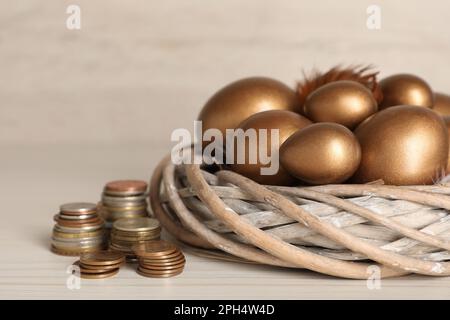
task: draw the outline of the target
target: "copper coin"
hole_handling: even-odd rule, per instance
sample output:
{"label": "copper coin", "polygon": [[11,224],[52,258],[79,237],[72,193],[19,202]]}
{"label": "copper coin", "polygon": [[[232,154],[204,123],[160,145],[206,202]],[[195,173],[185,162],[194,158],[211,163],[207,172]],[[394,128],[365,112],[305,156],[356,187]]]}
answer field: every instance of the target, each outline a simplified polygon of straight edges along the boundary
{"label": "copper coin", "polygon": [[76,222],[78,223],[71,222],[66,220],[66,221],[59,219],[58,218],[57,224],[60,226],[71,228],[90,227],[94,227],[103,225],[103,220],[102,220],[99,218],[97,218],[97,220],[88,223],[82,222]]}
{"label": "copper coin", "polygon": [[[84,270],[89,270],[87,273],[92,270],[93,271],[101,272],[105,272],[110,270],[117,269],[121,267],[125,264],[125,262],[121,262],[123,263],[120,263],[112,265],[106,265],[102,266],[96,265],[97,266],[91,265],[87,265],[80,263],[79,264],[80,268],[81,268]],[[97,271],[99,270],[104,270],[102,271]]]}
{"label": "copper coin", "polygon": [[161,270],[167,270],[167,271],[175,269],[183,268],[185,266],[185,262],[174,265],[171,265],[157,266],[145,264],[139,263],[140,267],[147,270],[156,270],[154,271]]}
{"label": "copper coin", "polygon": [[185,263],[186,260],[185,260],[184,256],[179,256],[179,257],[171,259],[162,259],[158,260],[148,259],[142,259],[141,257],[140,261],[142,264],[155,265],[155,266],[168,265],[183,263]]}
{"label": "copper coin", "polygon": [[85,254],[80,257],[80,261],[82,264],[93,265],[111,265],[115,264],[122,263],[125,259],[124,255],[118,252],[110,251],[101,251],[97,252],[88,254]]}
{"label": "copper coin", "polygon": [[60,206],[60,211],[66,213],[71,214],[69,213],[76,214],[87,214],[92,212],[96,212],[97,208],[97,205],[93,203],[81,202],[75,202],[73,203],[67,203]]}
{"label": "copper coin", "polygon": [[116,192],[120,193],[124,192],[129,193],[142,193],[146,191],[148,186],[148,185],[145,181],[139,180],[115,180],[117,181],[112,181],[107,183],[103,189],[107,192]]}
{"label": "copper coin", "polygon": [[149,272],[138,267],[137,269],[137,273],[143,276],[148,277],[160,278],[171,277],[181,274],[183,272],[183,268],[180,269],[167,272]]}
{"label": "copper coin", "polygon": [[171,243],[163,240],[153,240],[151,241],[147,241],[143,243],[137,244],[133,246],[133,249],[138,256],[144,257],[148,257],[169,256],[177,251],[178,251],[177,247]]}
{"label": "copper coin", "polygon": [[141,256],[141,259],[144,261],[166,262],[169,262],[181,259],[182,258],[184,258],[184,256],[181,252],[177,250],[177,251],[169,255],[161,256],[153,256],[155,257],[147,256]]}
{"label": "copper coin", "polygon": [[107,272],[113,270],[119,269],[123,264],[124,263],[114,265],[102,266],[93,266],[85,265],[80,262],[80,260],[77,260],[77,261],[73,263],[73,265],[79,267],[82,274],[83,273],[88,273],[92,274],[99,273]]}
{"label": "copper coin", "polygon": [[94,274],[86,273],[81,272],[80,275],[81,278],[88,279],[102,279],[111,277],[115,275],[119,272],[119,269],[114,269],[114,270],[101,273]]}

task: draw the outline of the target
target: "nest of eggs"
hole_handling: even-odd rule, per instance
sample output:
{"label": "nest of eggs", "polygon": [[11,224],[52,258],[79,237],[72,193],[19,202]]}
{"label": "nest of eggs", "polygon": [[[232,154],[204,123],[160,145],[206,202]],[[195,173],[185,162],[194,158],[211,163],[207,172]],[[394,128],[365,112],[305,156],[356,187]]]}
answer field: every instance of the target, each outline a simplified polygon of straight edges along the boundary
{"label": "nest of eggs", "polygon": [[[220,171],[216,167],[193,164],[174,165],[169,156],[161,161],[152,177],[150,199],[154,214],[169,233],[190,247],[195,253],[213,258],[246,263],[255,263],[291,268],[303,268],[338,277],[364,280],[376,272],[382,278],[401,276],[413,273],[434,276],[450,276],[450,204],[450,186],[439,180],[446,170],[449,150],[448,135],[444,119],[430,107],[437,107],[437,96],[422,79],[408,75],[392,76],[378,83],[375,74],[364,68],[350,69],[335,68],[323,74],[317,73],[301,82],[293,99],[290,93],[282,95],[265,81],[238,81],[216,93],[207,103],[200,116],[207,128],[280,128],[280,150],[281,170],[275,176],[260,176],[261,164],[222,166]],[[273,112],[258,109],[254,102],[257,91],[257,86],[279,103],[271,117],[261,116]],[[243,101],[247,108],[239,116],[245,118],[237,123],[232,108]],[[279,115],[280,111],[292,113],[279,105],[295,105],[296,113],[294,117]],[[242,87],[246,91],[243,95],[238,92]],[[263,96],[262,100],[267,104],[268,98]],[[440,106],[440,113],[447,108]]]}

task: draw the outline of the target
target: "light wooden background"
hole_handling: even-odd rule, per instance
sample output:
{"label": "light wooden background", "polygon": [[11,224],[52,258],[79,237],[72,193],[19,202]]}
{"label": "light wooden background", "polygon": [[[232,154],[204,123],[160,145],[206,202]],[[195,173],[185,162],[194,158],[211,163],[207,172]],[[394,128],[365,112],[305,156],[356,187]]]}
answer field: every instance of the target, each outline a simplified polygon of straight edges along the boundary
{"label": "light wooden background", "polygon": [[[60,203],[79,200],[98,201],[103,183],[116,178],[148,178],[157,162],[170,148],[170,131],[179,127],[190,128],[203,103],[216,89],[237,78],[255,75],[273,76],[293,86],[303,70],[315,67],[325,69],[338,63],[373,63],[386,75],[398,72],[411,72],[424,76],[436,90],[450,92],[450,29],[448,25],[450,6],[448,1],[391,0],[301,1],[273,0],[227,1],[183,0],[154,1],[138,0],[67,1],[53,0],[0,1],[0,192],[1,196],[0,251],[0,298],[206,298],[450,298],[450,280],[413,277],[383,281],[381,290],[369,291],[364,281],[339,280],[309,273],[210,261],[188,255],[187,271],[179,277],[165,280],[142,279],[130,268],[123,270],[117,278],[98,282],[83,281],[81,290],[69,291],[65,285],[65,269],[74,259],[54,256],[48,250],[48,241],[52,225],[52,217]],[[377,32],[366,28],[366,7],[375,2],[382,7],[382,28]],[[66,7],[70,4],[80,4],[82,17],[82,29],[77,31],[66,30]]]}

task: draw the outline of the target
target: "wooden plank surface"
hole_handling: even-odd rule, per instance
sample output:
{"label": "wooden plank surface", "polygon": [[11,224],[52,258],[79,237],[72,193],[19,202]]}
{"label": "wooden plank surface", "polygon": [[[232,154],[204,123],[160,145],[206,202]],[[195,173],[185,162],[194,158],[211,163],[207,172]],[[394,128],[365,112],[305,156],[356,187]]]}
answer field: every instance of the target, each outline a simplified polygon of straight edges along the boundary
{"label": "wooden plank surface", "polygon": [[65,299],[112,298],[161,299],[172,298],[213,299],[224,298],[287,299],[340,298],[345,299],[450,298],[450,278],[431,278],[419,276],[382,280],[380,290],[369,290],[366,281],[336,279],[302,270],[298,271],[269,267],[223,262],[198,257],[185,250],[187,261],[185,273],[175,278],[167,279],[149,279],[140,277],[129,264],[114,278],[99,281],[82,280],[80,290],[69,290],[66,285],[67,278],[66,269],[76,259],[72,257],[63,257],[52,254],[49,250],[49,240],[53,224],[52,217],[61,203],[69,201],[98,201],[104,183],[108,180],[122,178],[135,178],[148,179],[152,169],[165,149],[143,144],[113,146],[101,145],[76,145],[37,147],[4,147],[0,166],[2,205],[0,231],[0,298],[60,298]]}

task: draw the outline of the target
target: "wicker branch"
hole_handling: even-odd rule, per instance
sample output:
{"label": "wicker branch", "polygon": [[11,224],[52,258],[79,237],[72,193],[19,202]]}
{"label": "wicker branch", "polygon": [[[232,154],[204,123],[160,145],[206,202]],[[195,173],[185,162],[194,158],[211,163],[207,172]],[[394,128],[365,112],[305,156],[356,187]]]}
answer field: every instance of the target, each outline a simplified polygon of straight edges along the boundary
{"label": "wicker branch", "polygon": [[[250,262],[295,268],[304,268],[340,277],[367,279],[369,266],[378,263],[383,277],[389,277],[415,273],[437,276],[449,275],[450,245],[450,217],[448,213],[450,206],[450,187],[446,185],[395,187],[376,184],[362,185],[334,185],[292,188],[271,186],[263,187],[250,180],[229,171],[223,171],[213,174],[201,170],[198,165],[173,166],[166,157],[159,165],[152,178],[150,198],[155,215],[172,235],[193,247],[193,251],[203,256],[230,261]],[[367,263],[359,260],[372,260]],[[212,248],[220,249],[224,254]]]}

